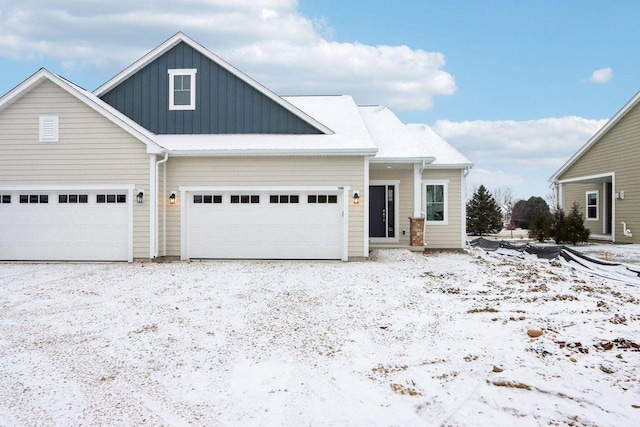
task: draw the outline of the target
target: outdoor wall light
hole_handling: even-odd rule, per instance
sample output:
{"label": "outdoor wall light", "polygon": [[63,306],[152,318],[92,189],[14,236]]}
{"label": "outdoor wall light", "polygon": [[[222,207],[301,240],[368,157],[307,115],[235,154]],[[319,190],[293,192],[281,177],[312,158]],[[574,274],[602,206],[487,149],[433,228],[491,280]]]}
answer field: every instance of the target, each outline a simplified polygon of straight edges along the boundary
{"label": "outdoor wall light", "polygon": [[139,189],[136,197],[137,201],[137,203],[143,203],[144,199],[144,190],[141,189],[140,191]]}
{"label": "outdoor wall light", "polygon": [[176,201],[177,195],[175,191],[172,191],[170,194],[169,199],[169,203],[173,205],[177,202]]}
{"label": "outdoor wall light", "polygon": [[353,194],[353,201],[355,205],[359,204],[360,200],[360,196],[358,191],[354,191]]}

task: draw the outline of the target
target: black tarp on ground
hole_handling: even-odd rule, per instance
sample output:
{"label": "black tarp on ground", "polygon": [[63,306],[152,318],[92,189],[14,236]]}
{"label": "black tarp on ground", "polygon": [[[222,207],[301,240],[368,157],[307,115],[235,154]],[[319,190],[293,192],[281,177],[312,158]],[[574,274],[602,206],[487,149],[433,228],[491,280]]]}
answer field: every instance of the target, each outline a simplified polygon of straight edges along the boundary
{"label": "black tarp on ground", "polygon": [[561,259],[574,266],[590,272],[595,275],[625,282],[629,284],[640,285],[640,267],[624,264],[605,261],[590,257],[572,248],[562,245],[540,245],[528,243],[524,244],[516,244],[505,241],[498,241],[485,239],[481,237],[469,242],[472,247],[476,247],[488,251],[497,251],[501,253],[506,253],[515,251],[521,253],[528,253],[547,260],[556,259]]}

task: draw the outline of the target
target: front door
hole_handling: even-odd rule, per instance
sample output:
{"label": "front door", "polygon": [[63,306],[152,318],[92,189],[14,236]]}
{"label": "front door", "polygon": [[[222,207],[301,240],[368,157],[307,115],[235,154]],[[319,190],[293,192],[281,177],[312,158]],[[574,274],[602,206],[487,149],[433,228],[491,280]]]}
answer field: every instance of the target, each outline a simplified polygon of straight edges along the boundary
{"label": "front door", "polygon": [[395,232],[394,225],[395,221],[394,207],[395,193],[395,185],[373,185],[369,187],[369,233],[371,238],[395,238]]}

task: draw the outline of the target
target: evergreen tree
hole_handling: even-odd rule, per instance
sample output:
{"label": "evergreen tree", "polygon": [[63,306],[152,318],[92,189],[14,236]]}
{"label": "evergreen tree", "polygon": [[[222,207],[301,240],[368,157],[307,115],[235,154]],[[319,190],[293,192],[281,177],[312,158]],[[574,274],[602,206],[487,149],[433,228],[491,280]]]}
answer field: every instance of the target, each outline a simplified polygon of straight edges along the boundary
{"label": "evergreen tree", "polygon": [[474,194],[472,198],[467,204],[467,215],[466,220],[467,228],[467,232],[473,235],[480,235],[499,232],[502,228],[502,216],[499,208],[494,198],[483,185],[480,185]]}
{"label": "evergreen tree", "polygon": [[567,240],[574,244],[574,245],[580,242],[587,242],[591,231],[584,226],[584,220],[581,212],[580,211],[580,205],[576,202],[574,202],[566,221],[567,227],[566,225]]}
{"label": "evergreen tree", "polygon": [[550,235],[554,240],[556,244],[559,244],[568,241],[567,236],[567,219],[564,210],[558,207],[553,214],[552,219],[550,230]]}
{"label": "evergreen tree", "polygon": [[550,232],[552,224],[552,216],[550,212],[541,210],[537,212],[533,218],[529,222],[528,234],[530,238],[534,238],[540,242],[544,242],[546,238],[550,237]]}

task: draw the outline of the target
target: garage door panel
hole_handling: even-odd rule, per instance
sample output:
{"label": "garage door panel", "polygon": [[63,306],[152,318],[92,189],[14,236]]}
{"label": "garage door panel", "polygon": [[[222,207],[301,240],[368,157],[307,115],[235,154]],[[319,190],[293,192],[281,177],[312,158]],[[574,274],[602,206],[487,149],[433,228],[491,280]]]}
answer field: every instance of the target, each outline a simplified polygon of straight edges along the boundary
{"label": "garage door panel", "polygon": [[270,203],[270,192],[251,193],[259,195],[260,203],[230,203],[232,191],[222,194],[222,202],[215,204],[193,203],[194,197],[188,196],[188,251],[190,258],[246,258],[269,259],[342,259],[344,226],[341,198],[335,192],[334,203],[311,204],[307,202],[306,193],[296,194],[298,203]]}
{"label": "garage door panel", "polygon": [[[96,192],[83,190],[74,192],[73,203],[60,203],[58,196],[69,192],[37,191],[39,195],[44,194],[48,196],[47,203],[20,203],[20,195],[26,192],[16,192],[11,195],[11,203],[0,204],[0,259],[7,260],[62,261],[129,261],[130,200],[126,200],[122,190]],[[97,194],[121,194],[121,203],[97,203]],[[83,203],[77,203],[77,193],[83,194]]]}

